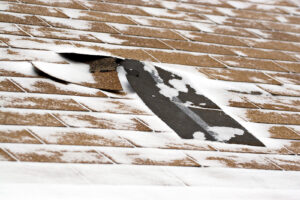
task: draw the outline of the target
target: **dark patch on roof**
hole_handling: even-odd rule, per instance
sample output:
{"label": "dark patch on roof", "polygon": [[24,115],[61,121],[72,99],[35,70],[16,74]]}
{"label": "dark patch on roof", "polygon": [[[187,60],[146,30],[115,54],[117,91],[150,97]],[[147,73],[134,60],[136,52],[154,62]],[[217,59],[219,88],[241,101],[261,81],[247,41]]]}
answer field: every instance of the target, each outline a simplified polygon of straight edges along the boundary
{"label": "dark patch on roof", "polygon": [[[144,64],[138,61],[125,59],[121,64],[127,73],[127,78],[131,86],[137,93],[147,106],[159,117],[166,123],[181,137],[185,139],[193,139],[194,132],[202,132],[206,140],[215,141],[220,141],[216,135],[223,133],[217,133],[210,129],[210,127],[231,128],[234,130],[238,130],[243,133],[240,135],[234,135],[225,142],[258,146],[264,146],[264,144],[257,139],[235,120],[225,113],[214,103],[203,95],[197,94],[191,86],[187,84],[188,92],[179,92],[178,96],[171,99],[161,94],[160,89],[157,85],[158,83],[162,83],[172,88],[174,88],[170,82],[171,79],[183,80],[180,76],[173,74],[158,67],[154,67],[159,74],[152,73],[144,69]],[[192,108],[185,105],[186,101],[193,105],[200,108]]]}

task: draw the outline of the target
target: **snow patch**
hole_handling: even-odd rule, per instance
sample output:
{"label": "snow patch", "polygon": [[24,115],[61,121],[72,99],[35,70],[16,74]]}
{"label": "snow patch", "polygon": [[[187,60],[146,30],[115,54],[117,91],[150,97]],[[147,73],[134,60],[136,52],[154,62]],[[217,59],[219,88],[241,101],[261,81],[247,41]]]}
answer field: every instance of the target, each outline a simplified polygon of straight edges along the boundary
{"label": "snow patch", "polygon": [[206,140],[205,135],[203,132],[198,131],[194,133],[193,136],[194,139],[205,141]]}
{"label": "snow patch", "polygon": [[215,133],[214,137],[218,140],[216,141],[227,141],[236,136],[237,135],[243,135],[244,133],[244,131],[240,129],[236,128],[228,127],[221,127],[215,126],[213,127],[209,127],[209,129],[208,130],[213,132]]}
{"label": "snow patch", "polygon": [[84,83],[96,83],[92,75],[93,74],[89,72],[89,65],[87,64],[78,63],[66,64],[57,64],[41,62],[33,62],[33,65],[40,70],[49,75],[62,80],[73,83],[79,83],[77,84]]}

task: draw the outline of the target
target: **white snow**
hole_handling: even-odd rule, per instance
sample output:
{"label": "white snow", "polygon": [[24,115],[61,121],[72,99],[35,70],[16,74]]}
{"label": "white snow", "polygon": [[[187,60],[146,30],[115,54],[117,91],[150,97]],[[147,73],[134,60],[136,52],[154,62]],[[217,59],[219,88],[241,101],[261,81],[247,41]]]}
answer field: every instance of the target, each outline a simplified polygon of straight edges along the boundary
{"label": "white snow", "polygon": [[209,15],[204,15],[212,21],[218,24],[224,24],[228,18],[224,16]]}
{"label": "white snow", "polygon": [[38,76],[38,75],[34,70],[34,68],[31,63],[27,62],[23,62],[9,61],[0,61],[0,69],[7,71],[16,73],[21,74],[25,76]]}
{"label": "white snow", "polygon": [[205,136],[203,132],[197,131],[198,132],[194,132],[193,137],[195,139],[205,141],[206,140]]}
{"label": "white snow", "polygon": [[62,64],[57,64],[41,62],[33,62],[33,65],[40,70],[47,74],[51,76],[68,82],[80,84],[83,83],[92,83],[90,84],[96,83],[92,75],[89,71],[90,66],[87,64],[82,63]]}
{"label": "white snow", "polygon": [[216,126],[212,127],[209,127],[208,131],[209,130],[215,133],[214,137],[215,137],[217,141],[225,141],[225,142],[236,136],[245,134],[244,133],[244,131],[240,129],[236,128],[228,127],[223,127]]}

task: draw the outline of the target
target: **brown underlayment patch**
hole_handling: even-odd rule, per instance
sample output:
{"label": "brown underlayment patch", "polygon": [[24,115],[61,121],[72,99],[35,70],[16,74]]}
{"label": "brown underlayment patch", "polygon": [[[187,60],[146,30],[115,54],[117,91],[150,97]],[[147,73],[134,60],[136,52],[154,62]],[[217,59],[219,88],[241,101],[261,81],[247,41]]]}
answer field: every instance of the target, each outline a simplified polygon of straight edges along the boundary
{"label": "brown underlayment patch", "polygon": [[109,13],[90,11],[83,10],[79,12],[82,15],[77,18],[83,20],[97,21],[104,22],[108,22],[124,24],[137,25],[133,21],[128,19],[127,17],[119,15],[114,15]]}
{"label": "brown underlayment patch", "polygon": [[298,74],[279,73],[274,74],[272,73],[268,73],[268,75],[269,75],[280,81],[285,84],[291,84],[300,85],[300,75]]}
{"label": "brown underlayment patch", "polygon": [[118,77],[118,73],[115,71],[110,71],[108,72],[98,72],[92,73],[95,83],[82,83],[82,85],[89,87],[95,88],[99,88],[109,90],[122,90],[122,87]]}
{"label": "brown underlayment patch", "polygon": [[117,29],[122,33],[125,34],[130,35],[143,36],[147,37],[162,38],[178,40],[184,40],[184,38],[179,35],[168,29],[153,28],[149,27],[132,26],[128,26],[125,28],[118,28],[118,26],[113,26]]}
{"label": "brown underlayment patch", "polygon": [[57,87],[56,85],[46,81],[35,81],[37,82],[33,83],[32,87],[24,89],[28,92],[37,93],[56,94],[68,95],[83,96],[88,96],[103,97],[107,97],[106,95],[99,90],[99,91],[93,94],[87,93],[89,92],[84,93],[84,91],[80,92],[73,90],[66,85],[63,84],[61,85],[66,87],[64,89],[63,87],[61,88]]}
{"label": "brown underlayment patch", "polygon": [[0,124],[7,125],[25,125],[42,126],[61,127],[65,126],[63,125],[57,120],[52,116],[49,114],[45,114],[27,113],[23,113],[4,111],[0,111]]}
{"label": "brown underlayment patch", "polygon": [[137,7],[129,7],[126,5],[125,5],[117,4],[119,5],[113,4],[104,3],[100,2],[95,2],[91,1],[87,4],[84,5],[88,7],[92,10],[108,12],[114,13],[125,14],[135,15],[150,16],[150,15],[141,9]]}
{"label": "brown underlayment patch", "polygon": [[16,86],[10,81],[7,79],[3,79],[5,80],[0,80],[0,91],[15,92],[22,92],[22,90]]}
{"label": "brown underlayment patch", "polygon": [[56,133],[51,134],[51,137],[56,138],[56,142],[47,140],[47,136],[43,138],[43,134],[38,135],[48,144],[71,145],[92,146],[102,146],[123,147],[134,147],[124,140],[116,136],[117,137],[106,137],[102,135],[93,134],[89,134],[82,132],[58,132]]}
{"label": "brown underlayment patch", "polygon": [[125,122],[121,122],[121,121],[115,118],[114,119],[107,117],[100,117],[102,116],[96,117],[96,116],[81,114],[83,115],[74,115],[76,114],[70,115],[57,114],[55,115],[67,124],[72,127],[77,127],[96,128],[105,129],[124,130],[145,131],[152,131],[152,130],[134,118],[129,119]]}
{"label": "brown underlayment patch", "polygon": [[246,117],[249,121],[254,122],[272,124],[285,124],[296,125],[300,125],[300,114],[296,113],[290,113],[268,112],[264,112],[257,110],[247,110],[246,115]]}
{"label": "brown underlayment patch", "polygon": [[243,57],[229,56],[212,56],[217,59],[221,61],[227,65],[232,67],[243,68],[255,69],[262,70],[266,70],[282,72],[286,72],[287,71],[281,68],[272,61],[263,60],[253,59]]}
{"label": "brown underlayment patch", "polygon": [[265,75],[264,73],[256,71],[235,70],[229,69],[219,69],[203,68],[199,68],[198,71],[203,73],[205,74],[212,79],[215,79],[229,81],[246,82],[259,83],[274,84],[279,85],[281,84],[277,81]]}
{"label": "brown underlayment patch", "polygon": [[229,49],[237,53],[237,54],[241,54],[243,57],[247,57],[265,59],[279,60],[290,61],[296,61],[295,59],[284,53],[279,51],[267,50],[256,49],[252,48],[238,47],[230,47]]}
{"label": "brown underlayment patch", "polygon": [[5,152],[1,149],[0,150],[0,161],[14,161],[16,160],[11,157]]}
{"label": "brown underlayment patch", "polygon": [[7,11],[17,13],[29,14],[38,15],[50,16],[64,18],[69,18],[66,15],[60,12],[59,12],[53,8],[41,6],[36,5],[22,4],[8,4],[8,8]]}
{"label": "brown underlayment patch", "polygon": [[[153,160],[149,158],[135,158],[132,163],[132,164],[139,165],[154,165],[171,166],[184,166],[195,167],[199,167],[200,165],[195,162],[187,157],[183,159],[173,160],[159,161]],[[128,156],[130,156],[129,154]]]}
{"label": "brown underlayment patch", "polygon": [[167,49],[171,49],[171,48],[158,40],[157,39],[149,38],[133,37],[126,36],[122,35],[113,35],[113,37],[118,39],[123,40],[122,43],[122,45],[131,46],[146,47],[150,48]]}
{"label": "brown underlayment patch", "polygon": [[36,25],[41,26],[48,26],[47,24],[35,16],[21,16],[12,14],[0,13],[0,21],[3,22],[13,23],[20,24]]}
{"label": "brown underlayment patch", "polygon": [[300,135],[299,135],[293,131],[291,129],[293,128],[288,128],[284,126],[273,126],[268,129],[270,130],[268,130],[271,135],[271,138],[288,139],[295,140],[300,140]]}
{"label": "brown underlayment patch", "polygon": [[17,143],[34,144],[40,144],[40,142],[25,130],[24,129],[22,130],[0,130],[0,142],[3,143]]}
{"label": "brown underlayment patch", "polygon": [[236,46],[247,46],[246,44],[235,38],[230,36],[220,35],[214,34],[210,34],[199,32],[193,32],[191,31],[186,33],[182,32],[180,33],[182,34],[188,38],[195,41],[210,43],[220,44]]}
{"label": "brown underlayment patch", "polygon": [[238,168],[255,169],[274,170],[280,170],[280,168],[276,167],[276,166],[269,163],[267,161],[263,162],[256,162],[255,160],[251,160],[239,161],[236,157],[232,156],[224,157],[216,157],[213,156],[205,158],[208,160],[218,161],[224,164],[228,167],[233,168]]}
{"label": "brown underlayment patch", "polygon": [[281,62],[277,61],[278,64],[289,71],[290,72],[300,73],[300,63],[296,62],[291,63],[285,62]]}
{"label": "brown underlayment patch", "polygon": [[161,62],[165,63],[178,64],[195,66],[208,67],[214,67],[221,68],[225,67],[225,66],[209,57],[208,55],[195,55],[187,53],[182,53],[168,52],[156,50],[145,50],[149,53],[156,58]]}
{"label": "brown underlayment patch", "polygon": [[184,41],[166,40],[161,40],[170,46],[178,50],[181,50],[195,52],[208,53],[226,55],[235,55],[233,52],[221,46],[219,46],[211,44],[207,44],[199,43]]}
{"label": "brown underlayment patch", "polygon": [[30,26],[20,25],[21,28],[28,33],[29,33],[33,36],[38,37],[55,39],[72,40],[86,41],[89,42],[102,42],[93,36],[87,33],[82,32],[73,34],[75,33],[74,32],[67,30],[49,27],[44,27]]}
{"label": "brown underlayment patch", "polygon": [[0,94],[0,101],[5,102],[0,104],[1,106],[11,108],[17,108],[36,109],[57,110],[82,111],[88,111],[85,109],[72,99],[60,99],[48,98],[28,97],[15,97],[1,96]]}
{"label": "brown underlayment patch", "polygon": [[84,7],[74,1],[66,1],[54,0],[48,1],[32,0],[18,0],[24,3],[33,4],[48,6],[59,7],[71,8],[76,9],[85,9]]}
{"label": "brown underlayment patch", "polygon": [[103,156],[97,153],[96,151],[92,150],[81,151],[71,150],[73,151],[65,150],[59,150],[61,151],[56,150],[36,149],[35,151],[24,153],[16,151],[12,151],[11,153],[13,153],[20,161],[29,162],[44,162],[65,163],[78,163],[99,164],[113,164]]}

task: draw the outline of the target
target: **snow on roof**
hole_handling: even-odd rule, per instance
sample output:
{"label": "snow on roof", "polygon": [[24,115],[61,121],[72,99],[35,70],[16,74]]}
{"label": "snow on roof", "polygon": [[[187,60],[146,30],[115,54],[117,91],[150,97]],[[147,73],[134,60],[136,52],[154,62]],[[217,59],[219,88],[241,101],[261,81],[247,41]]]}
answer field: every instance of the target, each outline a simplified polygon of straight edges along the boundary
{"label": "snow on roof", "polygon": [[[102,190],[103,197],[133,199],[138,198],[179,198],[184,196],[239,199],[241,194],[259,199],[297,199],[300,194],[300,86],[300,3],[290,0],[270,0],[266,1],[252,0],[183,0],[150,1],[146,0],[2,0],[0,5],[0,195],[5,199],[24,198],[16,190],[33,197],[29,192],[35,187],[40,188],[36,195],[40,199],[54,198],[91,199],[99,196],[96,191]],[[90,74],[88,63],[77,63],[66,58],[60,53],[71,53],[139,60],[150,66],[157,66],[183,78],[182,82],[176,79],[168,83],[176,88],[175,92],[168,86],[161,84],[164,94],[173,98],[186,90],[187,83],[192,86],[196,93],[207,97],[228,115],[239,123],[261,142],[265,147],[226,143],[232,136],[241,134],[233,129],[215,126],[214,130],[218,132],[219,142],[205,140],[201,132],[197,132],[194,139],[183,139],[149,109],[129,85],[122,67],[115,71]],[[213,109],[186,101],[183,105],[194,109]]]}

